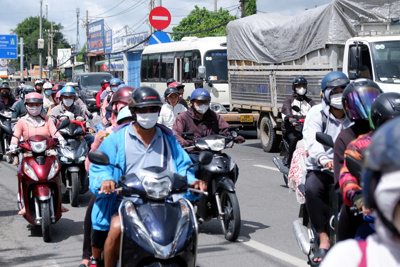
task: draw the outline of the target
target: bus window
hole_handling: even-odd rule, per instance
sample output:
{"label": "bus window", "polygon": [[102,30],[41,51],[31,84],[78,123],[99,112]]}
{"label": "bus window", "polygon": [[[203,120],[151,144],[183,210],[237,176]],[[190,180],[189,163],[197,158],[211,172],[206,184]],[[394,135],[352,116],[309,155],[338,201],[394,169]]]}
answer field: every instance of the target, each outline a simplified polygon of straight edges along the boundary
{"label": "bus window", "polygon": [[148,57],[147,55],[143,55],[142,57],[141,68],[141,81],[146,82],[148,77],[147,73],[148,67]]}
{"label": "bus window", "polygon": [[197,49],[193,51],[188,51],[184,53],[183,66],[183,77],[182,82],[193,82],[193,80],[196,80],[198,66],[202,65],[201,64],[201,60],[200,53]]}
{"label": "bus window", "polygon": [[168,78],[173,77],[174,73],[173,74],[174,60],[174,53],[163,53],[165,54],[161,54],[161,82],[165,82]]}
{"label": "bus window", "polygon": [[150,55],[149,56],[148,63],[147,67],[148,81],[151,81],[156,82],[160,80],[160,54],[152,54]]}
{"label": "bus window", "polygon": [[211,81],[216,83],[220,82],[225,83],[228,81],[227,58],[227,54],[226,50],[210,50],[205,53],[204,58],[204,65],[206,68],[206,76],[211,78]]}

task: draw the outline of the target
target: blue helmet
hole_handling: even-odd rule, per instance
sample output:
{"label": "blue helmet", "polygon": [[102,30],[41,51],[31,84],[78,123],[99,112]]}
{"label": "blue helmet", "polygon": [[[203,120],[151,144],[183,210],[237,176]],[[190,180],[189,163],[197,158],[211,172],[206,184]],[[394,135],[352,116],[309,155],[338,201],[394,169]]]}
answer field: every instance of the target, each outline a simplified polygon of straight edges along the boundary
{"label": "blue helmet", "polygon": [[60,92],[60,97],[63,96],[75,96],[76,94],[74,88],[71,86],[65,86]]}
{"label": "blue helmet", "polygon": [[211,97],[209,92],[206,90],[202,88],[196,88],[192,93],[190,99],[191,101],[195,100],[210,101],[211,101]]}
{"label": "blue helmet", "polygon": [[121,123],[124,119],[128,119],[129,118],[133,119],[133,118],[132,114],[129,108],[129,106],[126,106],[120,110],[117,116],[117,124],[121,124]]}
{"label": "blue helmet", "polygon": [[122,87],[123,87],[128,85],[122,83],[117,87],[118,89]]}
{"label": "blue helmet", "polygon": [[347,75],[342,72],[338,71],[333,71],[325,75],[321,82],[321,88],[323,93],[326,89],[330,88],[332,89],[338,87],[344,87],[348,85],[349,84],[349,80],[347,76]]}
{"label": "blue helmet", "polygon": [[122,81],[118,78],[113,78],[112,80],[111,78],[110,85],[111,86],[113,86],[122,84]]}

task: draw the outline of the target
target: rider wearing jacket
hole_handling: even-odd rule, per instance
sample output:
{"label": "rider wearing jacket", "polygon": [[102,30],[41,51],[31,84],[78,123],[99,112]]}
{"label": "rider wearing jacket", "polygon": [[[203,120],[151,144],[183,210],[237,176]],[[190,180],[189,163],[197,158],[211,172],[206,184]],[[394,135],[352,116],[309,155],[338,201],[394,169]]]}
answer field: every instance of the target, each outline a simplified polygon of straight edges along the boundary
{"label": "rider wearing jacket", "polygon": [[103,92],[107,89],[110,83],[110,81],[106,79],[103,79],[101,82],[101,90],[100,92],[96,94],[96,106],[99,108],[101,108],[101,96]]}
{"label": "rider wearing jacket", "polygon": [[32,86],[28,85],[22,89],[23,91],[21,94],[21,100],[17,102],[14,106],[14,112],[12,112],[12,118],[19,118],[25,115],[26,115],[26,109],[24,100],[27,94],[34,92],[35,92],[35,90]]}
{"label": "rider wearing jacket", "polygon": [[365,151],[362,178],[364,182],[363,195],[366,208],[371,209],[375,218],[375,225],[376,233],[369,236],[366,240],[358,241],[351,239],[341,242],[334,246],[322,263],[320,267],[331,266],[400,266],[400,200],[400,142],[398,142],[400,135],[400,118],[396,118],[381,126],[375,133],[369,146]]}
{"label": "rider wearing jacket", "polygon": [[[135,172],[139,169],[149,166],[162,166],[179,174],[185,175],[187,166],[191,163],[190,159],[187,154],[178,143],[171,130],[161,125],[156,125],[159,113],[162,103],[159,94],[153,88],[147,87],[140,87],[133,91],[131,101],[129,105],[132,114],[135,118],[137,122],[131,124],[119,131],[113,133],[103,141],[98,150],[107,154],[112,165],[118,164],[122,170],[113,167],[109,165],[105,166],[94,164],[91,165],[89,174],[90,180],[90,188],[93,193],[97,195],[97,199],[94,205],[92,213],[92,219],[93,229],[99,231],[105,231],[109,230],[104,248],[105,258],[105,266],[115,266],[119,249],[119,242],[121,230],[120,221],[117,209],[121,200],[114,191],[115,186],[122,174],[126,175]],[[207,186],[204,181],[198,180],[194,177],[193,170],[189,169],[187,173],[188,182],[202,191],[206,190]],[[101,235],[98,231],[94,235]]]}
{"label": "rider wearing jacket", "polygon": [[323,96],[322,107],[322,111],[315,114],[310,118],[307,133],[307,150],[309,154],[306,161],[307,171],[305,186],[306,190],[306,207],[310,217],[311,221],[317,232],[320,240],[320,245],[314,256],[313,261],[317,262],[321,261],[330,247],[330,240],[328,235],[329,199],[329,187],[334,182],[332,176],[322,171],[322,167],[333,171],[333,148],[328,148],[316,141],[316,132],[322,132],[331,136],[334,141],[344,127],[345,128],[350,122],[345,121],[344,112],[342,106],[342,92],[349,82],[349,80],[343,72],[334,71],[329,73],[322,78],[321,87]]}
{"label": "rider wearing jacket", "polygon": [[[350,238],[354,238],[359,227],[364,221],[360,216],[354,217],[350,212],[349,207],[356,206],[365,215],[369,215],[370,211],[365,208],[362,190],[359,180],[351,175],[347,167],[345,160],[340,172],[339,183],[341,189],[343,193],[344,204],[342,207],[338,227],[338,239],[342,240]],[[356,139],[349,143],[345,151],[344,156],[345,157],[349,155],[356,159],[361,161],[363,159],[362,154],[369,145],[371,141],[374,131],[380,127],[385,122],[395,117],[400,116],[400,93],[391,92],[385,93],[379,95],[372,104],[369,113],[369,121],[372,131],[360,136]],[[368,230],[361,234],[369,234]]]}
{"label": "rider wearing jacket", "polygon": [[[286,97],[282,107],[282,116],[283,122],[281,127],[283,136],[289,143],[289,148],[287,162],[283,162],[287,166],[289,166],[298,141],[302,139],[302,124],[297,123],[288,121],[291,119],[305,119],[306,116],[311,107],[315,105],[314,101],[306,96],[307,90],[307,80],[303,77],[295,77],[292,83],[292,90],[293,92],[291,96]],[[300,110],[296,111],[291,108],[296,105]]]}
{"label": "rider wearing jacket", "polygon": [[[56,133],[56,128],[53,122],[50,118],[46,116],[41,113],[43,106],[43,97],[38,93],[34,92],[26,95],[24,101],[26,106],[27,114],[19,120],[15,127],[13,135],[10,146],[10,151],[14,153],[16,152],[18,142],[21,137],[25,140],[32,136],[37,135],[41,135],[49,137],[53,137],[57,136],[61,144],[63,145],[65,141],[62,136]],[[25,208],[24,208],[17,213],[20,215],[25,215]],[[68,211],[66,208],[62,207],[62,212]]]}
{"label": "rider wearing jacket", "polygon": [[16,101],[15,99],[11,93],[11,89],[9,85],[7,84],[4,84],[0,85],[0,111],[7,110],[5,109],[11,108]]}
{"label": "rider wearing jacket", "polygon": [[164,96],[166,103],[162,106],[158,120],[158,123],[162,124],[166,126],[171,129],[172,129],[174,123],[176,118],[179,114],[184,112],[187,110],[183,105],[179,103],[179,92],[177,88],[173,87],[169,87],[164,91]]}

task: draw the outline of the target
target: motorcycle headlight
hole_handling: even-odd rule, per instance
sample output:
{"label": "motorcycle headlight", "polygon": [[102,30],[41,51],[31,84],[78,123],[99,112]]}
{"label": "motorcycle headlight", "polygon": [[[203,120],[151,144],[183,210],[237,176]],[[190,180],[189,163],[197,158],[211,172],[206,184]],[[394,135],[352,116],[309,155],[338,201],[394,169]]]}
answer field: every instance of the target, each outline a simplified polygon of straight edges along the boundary
{"label": "motorcycle headlight", "polygon": [[[63,148],[59,148],[59,149],[58,153],[59,151],[60,160],[64,162],[68,162],[69,160],[67,159],[69,159],[73,160],[74,156],[73,152],[72,152],[70,147],[65,147]],[[67,160],[65,160],[61,158],[65,158]]]}
{"label": "motorcycle headlight", "polygon": [[50,171],[47,179],[49,180],[53,178],[59,170],[59,168],[60,170],[59,165],[57,160],[55,160],[52,165],[50,169]]}
{"label": "motorcycle headlight", "polygon": [[46,140],[43,140],[38,142],[30,141],[30,145],[33,152],[37,153],[41,153],[45,151],[46,147]]}
{"label": "motorcycle headlight", "polygon": [[85,161],[86,157],[84,156],[80,156],[82,157],[79,157],[77,161],[79,162],[77,163],[81,163],[81,162]]}
{"label": "motorcycle headlight", "polygon": [[60,161],[64,162],[68,162],[68,158],[67,158],[63,156],[61,158],[60,156]]}
{"label": "motorcycle headlight", "polygon": [[171,186],[172,186],[171,180],[167,177],[165,177],[158,179],[155,178],[150,176],[147,176],[143,179],[142,184],[143,188],[145,189],[148,197],[155,199],[162,199],[168,196],[171,190]]}
{"label": "motorcycle headlight", "polygon": [[25,161],[23,165],[23,172],[26,174],[32,179],[36,181],[40,181],[39,180],[37,176],[30,165]]}
{"label": "motorcycle headlight", "polygon": [[225,139],[223,138],[219,138],[221,139],[205,140],[210,150],[215,151],[220,151],[224,149],[225,147]]}

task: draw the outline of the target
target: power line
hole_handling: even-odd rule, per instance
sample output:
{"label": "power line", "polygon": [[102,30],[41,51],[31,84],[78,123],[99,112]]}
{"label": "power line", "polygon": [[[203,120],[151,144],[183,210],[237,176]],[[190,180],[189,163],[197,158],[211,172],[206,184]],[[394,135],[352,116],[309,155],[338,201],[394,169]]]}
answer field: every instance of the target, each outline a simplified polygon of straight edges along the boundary
{"label": "power line", "polygon": [[94,15],[96,17],[100,16],[112,10],[118,6],[123,2],[126,0],[123,0],[116,5],[110,9],[100,14]]}

